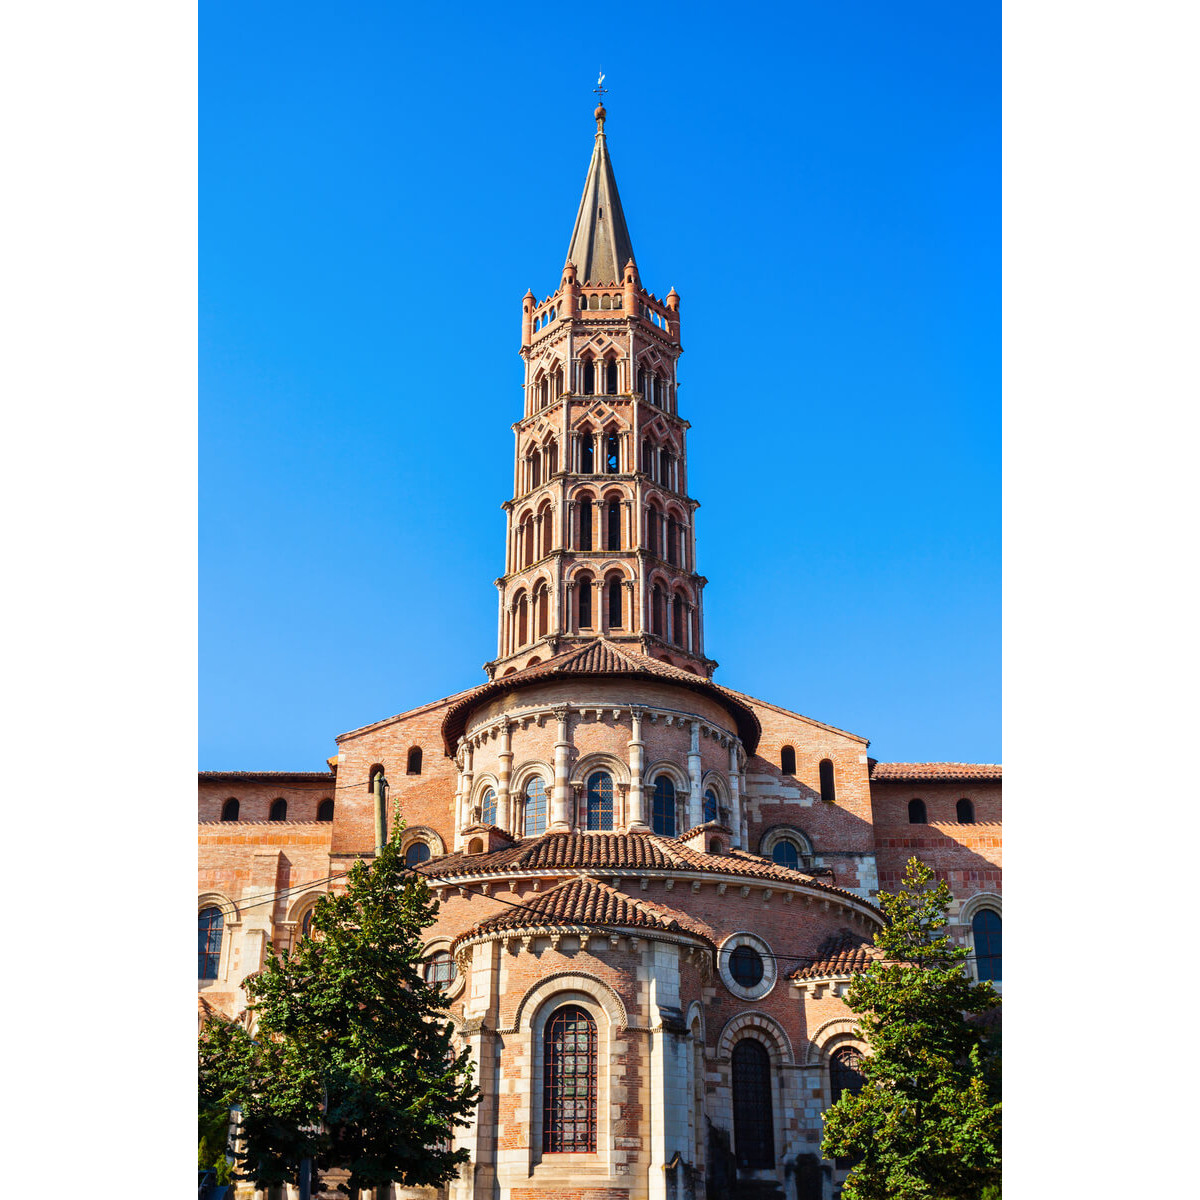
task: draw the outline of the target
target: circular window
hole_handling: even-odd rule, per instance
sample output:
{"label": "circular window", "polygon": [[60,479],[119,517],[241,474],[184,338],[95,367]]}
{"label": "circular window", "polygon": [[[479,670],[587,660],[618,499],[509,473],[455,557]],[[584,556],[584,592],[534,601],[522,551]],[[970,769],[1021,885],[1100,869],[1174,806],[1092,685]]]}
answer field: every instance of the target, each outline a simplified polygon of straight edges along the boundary
{"label": "circular window", "polygon": [[762,956],[750,945],[739,945],[730,956],[730,972],[736,982],[744,988],[752,988],[762,980],[764,972]]}
{"label": "circular window", "polygon": [[774,987],[777,976],[777,966],[770,946],[758,935],[743,931],[731,934],[719,948],[718,967],[722,981],[730,992],[741,999],[756,1000],[766,996]]}

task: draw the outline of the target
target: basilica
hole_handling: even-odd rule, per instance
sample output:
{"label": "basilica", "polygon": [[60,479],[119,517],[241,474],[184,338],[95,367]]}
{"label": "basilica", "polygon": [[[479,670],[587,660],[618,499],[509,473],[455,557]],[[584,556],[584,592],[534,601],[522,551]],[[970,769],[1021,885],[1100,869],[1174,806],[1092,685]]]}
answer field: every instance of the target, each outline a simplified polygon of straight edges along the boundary
{"label": "basilica", "polygon": [[[520,300],[525,404],[517,419],[495,655],[478,685],[340,735],[325,770],[199,773],[199,1012],[241,1015],[241,981],[261,966],[269,945],[282,951],[304,935],[315,902],[402,817],[405,861],[425,876],[441,907],[427,938],[427,977],[443,985],[458,1038],[471,1049],[482,1094],[474,1125],[454,1135],[471,1159],[441,1196],[451,1200],[665,1200],[750,1196],[813,1200],[837,1197],[849,1163],[821,1157],[822,1115],[844,1089],[858,1087],[865,1048],[842,996],[869,959],[882,918],[873,898],[896,885],[908,856],[922,857],[952,888],[952,934],[971,948],[970,971],[1001,986],[1001,767],[953,762],[876,762],[865,738],[717,682],[707,649],[685,419],[677,406],[683,303],[673,289],[662,299],[643,286],[608,150],[601,105],[583,193],[556,290]],[[431,1189],[393,1189],[374,1200],[436,1195]]]}

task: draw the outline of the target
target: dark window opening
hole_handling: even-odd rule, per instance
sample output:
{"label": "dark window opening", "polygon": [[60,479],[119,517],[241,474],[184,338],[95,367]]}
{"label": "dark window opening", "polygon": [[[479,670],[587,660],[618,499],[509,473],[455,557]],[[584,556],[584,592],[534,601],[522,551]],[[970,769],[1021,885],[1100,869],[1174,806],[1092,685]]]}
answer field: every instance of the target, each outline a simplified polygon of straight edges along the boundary
{"label": "dark window opening", "polygon": [[609,616],[608,623],[610,628],[620,628],[622,624],[622,581],[614,576],[609,583]]}
{"label": "dark window opening", "polygon": [[657,509],[652,507],[647,513],[647,549],[655,556],[659,556],[659,527],[661,520],[661,515]]}
{"label": "dark window opening", "polygon": [[732,1071],[735,1149],[738,1166],[742,1168],[758,1169],[774,1167],[773,1118],[769,1054],[761,1043],[751,1038],[743,1038],[734,1048],[732,1056]]}
{"label": "dark window opening", "polygon": [[606,523],[607,549],[611,551],[619,550],[621,546],[621,534],[620,527],[621,521],[620,502],[615,499],[607,501],[606,510]]}
{"label": "dark window opening", "polygon": [[587,830],[592,831],[612,830],[613,826],[613,780],[607,772],[596,772],[587,780]]}
{"label": "dark window opening", "polygon": [[591,551],[593,543],[592,534],[593,517],[592,510],[592,503],[590,498],[585,497],[579,501],[579,541],[578,548],[582,551]]}
{"label": "dark window opening", "polygon": [[618,473],[620,468],[619,457],[619,438],[617,434],[608,434],[605,438],[605,472],[610,473]]}
{"label": "dark window opening", "polygon": [[240,804],[238,798],[229,798],[224,803],[220,818],[222,822],[235,822],[239,820]]}
{"label": "dark window opening", "polygon": [[820,792],[822,801],[829,803],[833,803],[836,797],[833,765],[830,759],[822,759],[819,765]]}
{"label": "dark window opening", "polygon": [[673,600],[673,624],[672,633],[674,642],[681,647],[685,646],[687,641],[685,632],[683,599],[677,594]]}
{"label": "dark window opening", "polygon": [[794,747],[789,746],[784,746],[781,750],[781,770],[783,774],[795,776],[796,772],[796,760]]}
{"label": "dark window opening", "polygon": [[972,801],[966,798],[958,799],[956,807],[957,817],[958,823],[974,823],[975,819],[974,807]]}
{"label": "dark window opening", "polygon": [[580,471],[584,474],[594,474],[595,447],[593,436],[589,433],[581,434],[580,453]]}
{"label": "dark window opening", "polygon": [[405,853],[405,864],[407,868],[414,868],[420,864],[427,861],[431,858],[431,849],[424,841],[415,841],[409,845]]}
{"label": "dark window opening", "polygon": [[583,373],[583,394],[588,395],[595,394],[595,365],[593,361],[588,360],[584,362]]}
{"label": "dark window opening", "polygon": [[652,588],[651,598],[652,628],[653,633],[658,636],[663,636],[663,597],[661,589],[657,585]]}
{"label": "dark window opening", "polygon": [[753,947],[746,945],[736,947],[730,957],[729,964],[730,973],[736,983],[745,988],[751,988],[760,983],[764,975],[764,966],[762,956]]}
{"label": "dark window opening", "polygon": [[334,801],[330,798],[326,798],[321,801],[318,807],[317,814],[317,822],[332,822],[334,818]]}
{"label": "dark window opening", "polygon": [[199,932],[198,979],[217,979],[223,930],[223,914],[218,907],[209,907],[200,911],[198,920]]}
{"label": "dark window opening", "polygon": [[590,628],[592,624],[592,579],[588,576],[584,576],[579,579],[579,596],[578,607],[580,628]]}
{"label": "dark window opening", "polygon": [[653,829],[655,833],[665,836],[674,837],[676,830],[676,793],[672,780],[664,775],[659,775],[654,784],[652,818]]}
{"label": "dark window opening", "polygon": [[671,453],[665,448],[660,449],[660,471],[659,482],[669,488],[671,484]]}
{"label": "dark window opening", "polygon": [[712,790],[707,790],[704,795],[703,804],[703,822],[717,821],[719,818],[719,806],[717,798],[715,794]]}
{"label": "dark window opening", "polygon": [[594,1153],[597,1142],[597,1026],[585,1009],[571,1005],[558,1009],[547,1022],[544,1033],[543,1116],[543,1153],[576,1152]]}
{"label": "dark window opening", "polygon": [[606,364],[605,371],[606,393],[612,395],[617,394],[618,388],[618,367],[615,361],[610,360]]}
{"label": "dark window opening", "polygon": [[673,517],[668,519],[667,538],[667,561],[672,565],[676,565],[678,561],[679,529],[679,523]]}
{"label": "dark window opening", "polygon": [[287,819],[287,801],[282,798],[277,798],[272,803],[270,807],[269,816],[269,821],[283,821]]}
{"label": "dark window opening", "polygon": [[1002,953],[1001,938],[1002,928],[1000,915],[991,909],[981,909],[973,916],[971,924],[976,961],[977,975],[978,980],[1002,981],[1001,964]]}
{"label": "dark window opening", "polygon": [[912,799],[908,805],[908,819],[910,824],[923,824],[927,823],[927,812],[925,802],[920,799]]}
{"label": "dark window opening", "polygon": [[422,749],[418,746],[414,746],[408,751],[407,761],[406,774],[413,775],[420,775],[422,771]]}

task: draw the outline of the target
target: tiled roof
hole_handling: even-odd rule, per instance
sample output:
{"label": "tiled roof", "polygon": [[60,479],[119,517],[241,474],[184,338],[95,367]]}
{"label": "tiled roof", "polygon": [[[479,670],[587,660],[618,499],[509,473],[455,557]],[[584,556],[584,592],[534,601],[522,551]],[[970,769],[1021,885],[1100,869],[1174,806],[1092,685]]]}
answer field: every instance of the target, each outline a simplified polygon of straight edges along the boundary
{"label": "tiled roof", "polygon": [[479,935],[512,930],[569,926],[595,926],[643,928],[669,932],[686,933],[712,944],[705,935],[683,923],[671,912],[624,895],[596,878],[583,877],[569,880],[518,907],[507,908],[472,927],[456,939],[456,944]]}
{"label": "tiled roof", "polygon": [[415,868],[434,884],[473,875],[505,873],[551,873],[581,870],[600,871],[682,871],[740,876],[761,881],[795,885],[802,884],[864,903],[860,898],[831,884],[819,883],[807,874],[787,868],[762,857],[735,850],[718,856],[688,848],[678,840],[647,832],[549,832],[489,853],[465,855],[461,850],[429,860]]}
{"label": "tiled roof", "polygon": [[987,764],[944,762],[904,763],[897,762],[875,762],[870,769],[870,780],[875,781],[909,781],[932,780],[962,781],[981,780],[1000,780],[1002,776],[1002,764]]}
{"label": "tiled roof", "polygon": [[827,937],[818,949],[813,963],[796,969],[789,977],[794,980],[799,980],[842,976],[863,971],[871,961],[880,959],[882,954],[867,935],[848,929],[844,929]]}
{"label": "tiled roof", "polygon": [[449,709],[441,726],[446,755],[453,755],[472,709],[482,700],[526,684],[550,679],[600,675],[621,677],[666,679],[676,684],[718,700],[734,717],[740,737],[748,753],[753,753],[761,736],[761,726],[757,717],[739,696],[701,676],[643,654],[616,645],[603,638],[596,638],[583,646],[574,648],[536,665],[492,681],[467,694]]}
{"label": "tiled roof", "polygon": [[243,771],[198,771],[199,782],[238,782],[275,781],[283,783],[292,782],[330,782],[336,778],[335,772]]}

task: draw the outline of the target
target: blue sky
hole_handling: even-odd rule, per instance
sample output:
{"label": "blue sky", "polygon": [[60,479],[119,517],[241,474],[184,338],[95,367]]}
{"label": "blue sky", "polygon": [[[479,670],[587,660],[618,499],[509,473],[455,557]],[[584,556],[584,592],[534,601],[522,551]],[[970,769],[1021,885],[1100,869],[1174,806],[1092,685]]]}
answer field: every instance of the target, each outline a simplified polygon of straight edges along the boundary
{"label": "blue sky", "polygon": [[211,0],[200,8],[200,767],[319,769],[338,733],[483,681],[480,665],[495,654],[496,594],[512,468],[511,422],[520,415],[520,299],[528,286],[544,297],[557,283],[592,146],[595,73],[606,71],[609,145],[643,281],[660,296],[674,286],[683,298],[680,412],[692,422],[689,450],[709,654],[720,662],[717,681],[868,737],[879,759],[1000,760],[1000,18],[998,4],[688,5],[571,9],[467,4],[438,13],[392,4],[246,6]]}

